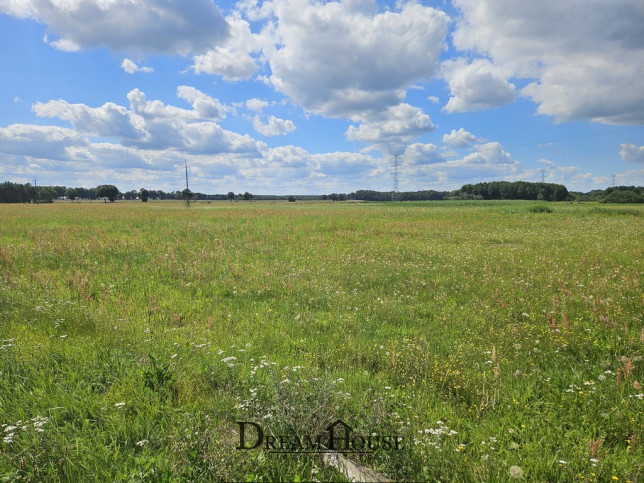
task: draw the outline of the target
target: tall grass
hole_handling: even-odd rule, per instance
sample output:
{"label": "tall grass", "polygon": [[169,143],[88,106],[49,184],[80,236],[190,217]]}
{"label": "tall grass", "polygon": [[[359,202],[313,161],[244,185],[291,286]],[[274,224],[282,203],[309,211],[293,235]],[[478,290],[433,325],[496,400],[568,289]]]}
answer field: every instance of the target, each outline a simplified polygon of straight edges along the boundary
{"label": "tall grass", "polygon": [[644,223],[638,206],[633,216],[609,216],[590,205],[558,204],[549,216],[531,212],[532,203],[448,202],[373,204],[293,203],[199,203],[187,210],[179,203],[54,204],[47,206],[0,206],[0,387],[0,477],[9,480],[81,481],[92,480],[343,480],[316,455],[270,455],[264,450],[238,451],[237,421],[256,421],[275,432],[312,432],[340,417],[361,433],[398,434],[411,442],[403,452],[379,451],[361,457],[361,462],[394,480],[507,480],[520,473],[525,480],[572,481],[640,480],[643,476],[644,292],[642,281]]}

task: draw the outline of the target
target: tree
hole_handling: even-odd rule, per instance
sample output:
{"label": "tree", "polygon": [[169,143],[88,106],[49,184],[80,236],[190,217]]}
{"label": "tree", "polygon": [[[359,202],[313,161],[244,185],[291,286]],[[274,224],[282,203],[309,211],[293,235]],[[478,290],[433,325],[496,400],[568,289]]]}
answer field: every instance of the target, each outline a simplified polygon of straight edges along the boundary
{"label": "tree", "polygon": [[96,190],[97,197],[101,198],[105,198],[113,203],[116,199],[120,193],[117,187],[113,185],[99,185]]}
{"label": "tree", "polygon": [[139,198],[140,198],[142,202],[147,202],[150,196],[150,192],[146,189],[145,188],[141,188],[139,192]]}
{"label": "tree", "polygon": [[38,188],[38,198],[40,202],[47,203],[53,203],[57,193],[51,186],[44,186]]}
{"label": "tree", "polygon": [[78,194],[77,190],[74,188],[67,188],[65,192],[65,195],[69,200],[73,202],[76,198]]}
{"label": "tree", "polygon": [[235,193],[231,191],[227,193],[227,199],[232,202],[235,198]]}
{"label": "tree", "polygon": [[188,201],[192,199],[193,197],[193,193],[187,188],[181,191],[181,199]]}
{"label": "tree", "polygon": [[245,192],[243,196],[244,200],[248,201],[249,200],[252,198],[252,194],[248,193],[250,192]]}
{"label": "tree", "polygon": [[616,190],[609,193],[599,201],[602,203],[644,203],[644,196],[640,195],[637,191],[633,190]]}
{"label": "tree", "polygon": [[295,202],[296,200],[296,198],[294,196],[290,195],[290,197],[289,195],[287,199],[288,201],[289,202]]}

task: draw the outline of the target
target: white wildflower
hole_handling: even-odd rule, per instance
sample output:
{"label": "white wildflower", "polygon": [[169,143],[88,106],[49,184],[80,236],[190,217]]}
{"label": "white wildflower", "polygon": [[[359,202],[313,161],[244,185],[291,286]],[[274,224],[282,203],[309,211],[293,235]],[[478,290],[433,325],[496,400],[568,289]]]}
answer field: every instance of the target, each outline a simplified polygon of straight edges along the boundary
{"label": "white wildflower", "polygon": [[515,465],[510,467],[510,477],[513,479],[522,479],[524,474],[524,473],[521,467]]}

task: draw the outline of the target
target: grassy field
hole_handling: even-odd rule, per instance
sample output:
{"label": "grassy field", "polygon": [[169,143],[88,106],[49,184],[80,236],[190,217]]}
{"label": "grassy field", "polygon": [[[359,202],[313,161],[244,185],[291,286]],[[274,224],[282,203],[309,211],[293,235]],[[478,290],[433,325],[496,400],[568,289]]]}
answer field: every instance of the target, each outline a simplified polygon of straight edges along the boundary
{"label": "grassy field", "polygon": [[220,203],[184,205],[153,203],[56,203],[52,205],[0,205],[0,481],[344,481],[344,477],[315,454],[272,454],[265,448],[239,451],[239,421],[257,422],[270,434],[312,434],[340,418],[361,434],[396,434],[404,443],[402,451],[380,450],[350,457],[395,481],[644,481],[644,206],[548,204],[551,214],[530,202],[449,202],[373,204],[291,203]]}

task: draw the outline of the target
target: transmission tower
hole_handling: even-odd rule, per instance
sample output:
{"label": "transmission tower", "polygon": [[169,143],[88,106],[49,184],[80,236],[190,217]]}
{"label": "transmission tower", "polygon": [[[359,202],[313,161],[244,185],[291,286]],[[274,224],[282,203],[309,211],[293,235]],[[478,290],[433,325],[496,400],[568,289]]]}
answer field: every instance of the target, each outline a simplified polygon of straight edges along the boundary
{"label": "transmission tower", "polygon": [[545,181],[545,169],[541,169],[540,172],[541,170],[541,182],[544,183]]}
{"label": "transmission tower", "polygon": [[400,154],[397,154],[392,157],[394,157],[393,166],[393,188],[392,199],[395,199],[399,190],[399,166],[400,166],[398,158],[399,158]]}

